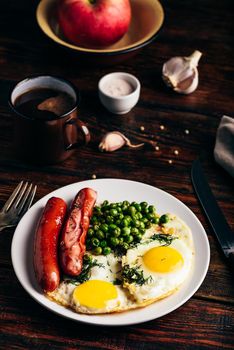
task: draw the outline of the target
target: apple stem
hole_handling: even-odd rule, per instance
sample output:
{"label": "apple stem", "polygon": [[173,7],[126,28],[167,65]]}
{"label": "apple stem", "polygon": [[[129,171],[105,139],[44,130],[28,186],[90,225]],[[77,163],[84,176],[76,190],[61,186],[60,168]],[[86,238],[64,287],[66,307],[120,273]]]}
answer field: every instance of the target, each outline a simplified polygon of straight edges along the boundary
{"label": "apple stem", "polygon": [[96,3],[96,0],[89,0],[89,3],[92,5]]}

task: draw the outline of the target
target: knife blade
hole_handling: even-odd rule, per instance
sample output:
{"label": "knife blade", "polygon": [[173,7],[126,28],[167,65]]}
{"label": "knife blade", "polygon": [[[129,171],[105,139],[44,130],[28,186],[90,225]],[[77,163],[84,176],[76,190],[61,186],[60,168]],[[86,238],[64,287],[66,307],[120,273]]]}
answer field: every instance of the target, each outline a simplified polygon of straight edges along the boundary
{"label": "knife blade", "polygon": [[193,186],[198,198],[209,221],[216,236],[224,254],[229,261],[231,265],[233,272],[234,270],[234,234],[231,229],[226,220],[211,190],[202,168],[201,164],[199,159],[196,159],[192,165],[191,174],[191,178]]}

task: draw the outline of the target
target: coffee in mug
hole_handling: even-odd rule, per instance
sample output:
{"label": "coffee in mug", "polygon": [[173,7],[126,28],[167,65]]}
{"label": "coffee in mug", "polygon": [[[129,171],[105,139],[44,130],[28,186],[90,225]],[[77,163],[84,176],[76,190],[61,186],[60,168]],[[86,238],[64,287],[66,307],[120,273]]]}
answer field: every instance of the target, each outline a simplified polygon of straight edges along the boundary
{"label": "coffee in mug", "polygon": [[83,143],[88,143],[90,138],[90,134],[88,129],[82,121],[78,119],[79,94],[71,83],[63,79],[51,76],[39,76],[26,79],[18,83],[12,90],[9,103],[14,112],[15,120],[15,148],[18,156],[23,159],[32,163],[39,164],[51,164],[60,162],[66,159]]}

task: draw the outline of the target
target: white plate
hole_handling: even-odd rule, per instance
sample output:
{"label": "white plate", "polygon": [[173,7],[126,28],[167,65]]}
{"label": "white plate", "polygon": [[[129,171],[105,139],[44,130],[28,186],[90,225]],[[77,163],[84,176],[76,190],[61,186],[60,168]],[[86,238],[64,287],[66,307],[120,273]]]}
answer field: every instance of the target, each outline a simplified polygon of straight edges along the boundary
{"label": "white plate", "polygon": [[[13,267],[18,278],[21,284],[28,293],[39,303],[50,310],[62,316],[81,322],[99,325],[106,325],[111,326],[136,324],[158,318],[176,309],[186,302],[197,290],[201,284],[207,272],[209,264],[210,254],[209,244],[206,233],[200,222],[190,209],[177,199],[171,195],[157,188],[141,183],[132,181],[115,179],[100,179],[96,180],[91,180],[75,183],[61,188],[47,195],[34,204],[21,220],[17,227],[13,238],[11,251]],[[161,214],[168,212],[174,213],[184,220],[191,229],[193,234],[195,253],[195,262],[193,270],[189,278],[176,293],[147,307],[126,312],[106,315],[85,315],[76,313],[51,301],[43,295],[36,281],[33,268],[33,246],[34,230],[42,210],[50,196],[57,196],[63,198],[69,203],[74,197],[78,191],[85,187],[90,187],[94,189],[98,192],[98,202],[108,199],[111,203],[126,200],[139,202],[144,201],[156,205],[157,211]]]}

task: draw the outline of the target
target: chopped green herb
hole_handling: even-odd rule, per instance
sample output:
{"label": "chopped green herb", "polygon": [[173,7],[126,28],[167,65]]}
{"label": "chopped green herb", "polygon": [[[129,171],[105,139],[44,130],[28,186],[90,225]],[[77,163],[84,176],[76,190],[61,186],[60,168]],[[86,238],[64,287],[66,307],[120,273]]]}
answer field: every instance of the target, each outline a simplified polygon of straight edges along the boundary
{"label": "chopped green herb", "polygon": [[168,234],[155,234],[149,238],[151,239],[149,240],[157,240],[161,243],[164,243],[163,246],[167,246],[171,244],[173,240],[177,239],[178,237],[173,236]]}
{"label": "chopped green herb", "polygon": [[124,282],[130,283],[134,283],[139,285],[143,285],[152,281],[152,276],[147,276],[149,277],[145,278],[142,270],[141,271],[139,266],[131,267],[129,265],[125,265],[123,268],[122,273],[122,277]]}
{"label": "chopped green herb", "polygon": [[86,254],[83,261],[83,265],[81,273],[76,277],[73,278],[65,277],[65,282],[75,284],[73,285],[77,285],[85,282],[90,279],[92,267],[97,266],[101,268],[104,268],[104,265],[100,263],[96,262],[98,261],[87,255]]}
{"label": "chopped green herb", "polygon": [[116,278],[113,282],[114,285],[121,285],[122,283],[122,281],[120,279]]}

